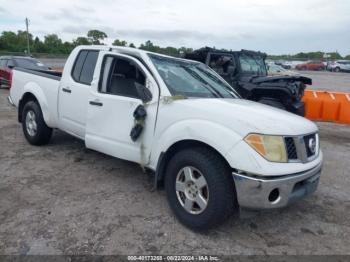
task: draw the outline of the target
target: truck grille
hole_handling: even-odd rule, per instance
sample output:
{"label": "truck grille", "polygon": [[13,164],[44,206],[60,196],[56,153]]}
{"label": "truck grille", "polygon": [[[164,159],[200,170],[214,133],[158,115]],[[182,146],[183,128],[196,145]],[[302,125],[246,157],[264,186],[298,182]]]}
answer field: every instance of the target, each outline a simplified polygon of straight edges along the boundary
{"label": "truck grille", "polygon": [[294,141],[295,140],[291,137],[286,137],[285,140],[286,149],[288,158],[290,160],[296,160],[298,159],[296,147]]}
{"label": "truck grille", "polygon": [[303,163],[311,161],[318,155],[319,147],[318,134],[314,133],[315,134],[304,135],[306,136],[286,137],[284,138],[288,160],[292,162],[299,161],[303,162]]}

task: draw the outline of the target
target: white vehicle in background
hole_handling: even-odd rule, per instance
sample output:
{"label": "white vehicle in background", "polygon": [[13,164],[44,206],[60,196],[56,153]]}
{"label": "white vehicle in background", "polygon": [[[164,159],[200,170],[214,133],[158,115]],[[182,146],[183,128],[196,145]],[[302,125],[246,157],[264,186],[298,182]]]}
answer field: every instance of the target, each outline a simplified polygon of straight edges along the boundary
{"label": "white vehicle in background", "polygon": [[283,67],[272,62],[269,62],[267,63],[268,75],[274,76],[277,75],[287,75],[291,76],[296,75],[294,76],[301,75],[297,73],[297,72],[283,68]]}
{"label": "white vehicle in background", "polygon": [[314,123],[299,116],[265,105],[241,99],[232,87],[206,65],[198,62],[170,57],[133,48],[98,46],[81,46],[74,49],[66,63],[61,77],[59,73],[47,73],[24,69],[14,69],[9,101],[18,108],[18,119],[28,142],[33,145],[43,145],[49,143],[53,129],[57,128],[85,141],[85,147],[119,158],[135,162],[155,172],[155,186],[164,185],[170,206],[180,221],[192,229],[207,229],[221,223],[239,209],[269,209],[283,207],[316,191],[321,171],[323,158],[319,145],[318,129]]}
{"label": "white vehicle in background", "polygon": [[348,60],[336,60],[338,61],[330,62],[327,65],[327,70],[334,72],[350,72],[350,61]]}

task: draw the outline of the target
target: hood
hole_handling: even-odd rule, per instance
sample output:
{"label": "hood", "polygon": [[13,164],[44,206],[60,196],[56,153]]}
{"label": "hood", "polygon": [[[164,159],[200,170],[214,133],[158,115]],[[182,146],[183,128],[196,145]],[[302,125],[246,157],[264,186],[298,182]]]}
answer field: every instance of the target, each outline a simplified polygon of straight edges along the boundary
{"label": "hood", "polygon": [[275,135],[303,135],[309,133],[316,132],[318,129],[314,123],[304,118],[280,109],[254,102],[242,99],[231,99],[213,98],[207,99],[197,98],[174,101],[180,106],[177,112],[187,116],[184,118],[193,118],[214,121],[231,129],[243,137],[250,133],[257,133]]}

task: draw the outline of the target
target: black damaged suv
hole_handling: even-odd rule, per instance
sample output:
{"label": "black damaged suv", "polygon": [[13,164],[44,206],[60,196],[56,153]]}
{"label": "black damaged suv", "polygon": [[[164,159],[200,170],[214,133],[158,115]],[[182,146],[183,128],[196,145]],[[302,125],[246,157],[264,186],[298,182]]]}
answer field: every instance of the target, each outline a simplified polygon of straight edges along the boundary
{"label": "black damaged suv", "polygon": [[185,54],[185,58],[202,62],[206,64],[213,69],[235,88],[242,98],[255,101],[282,109],[299,115],[304,116],[304,104],[301,100],[303,96],[306,85],[312,85],[312,79],[301,76],[267,76],[267,67],[265,62],[266,54],[259,52],[245,50],[237,51],[223,51],[205,47]]}

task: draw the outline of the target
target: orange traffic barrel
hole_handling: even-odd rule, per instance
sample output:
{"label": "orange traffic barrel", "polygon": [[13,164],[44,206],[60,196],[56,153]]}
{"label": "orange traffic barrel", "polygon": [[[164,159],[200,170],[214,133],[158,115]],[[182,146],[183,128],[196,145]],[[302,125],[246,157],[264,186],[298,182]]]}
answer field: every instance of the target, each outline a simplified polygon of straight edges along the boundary
{"label": "orange traffic barrel", "polygon": [[312,120],[334,122],[346,124],[350,124],[350,93],[332,92],[326,91],[306,90],[303,99],[305,106],[305,117]]}

